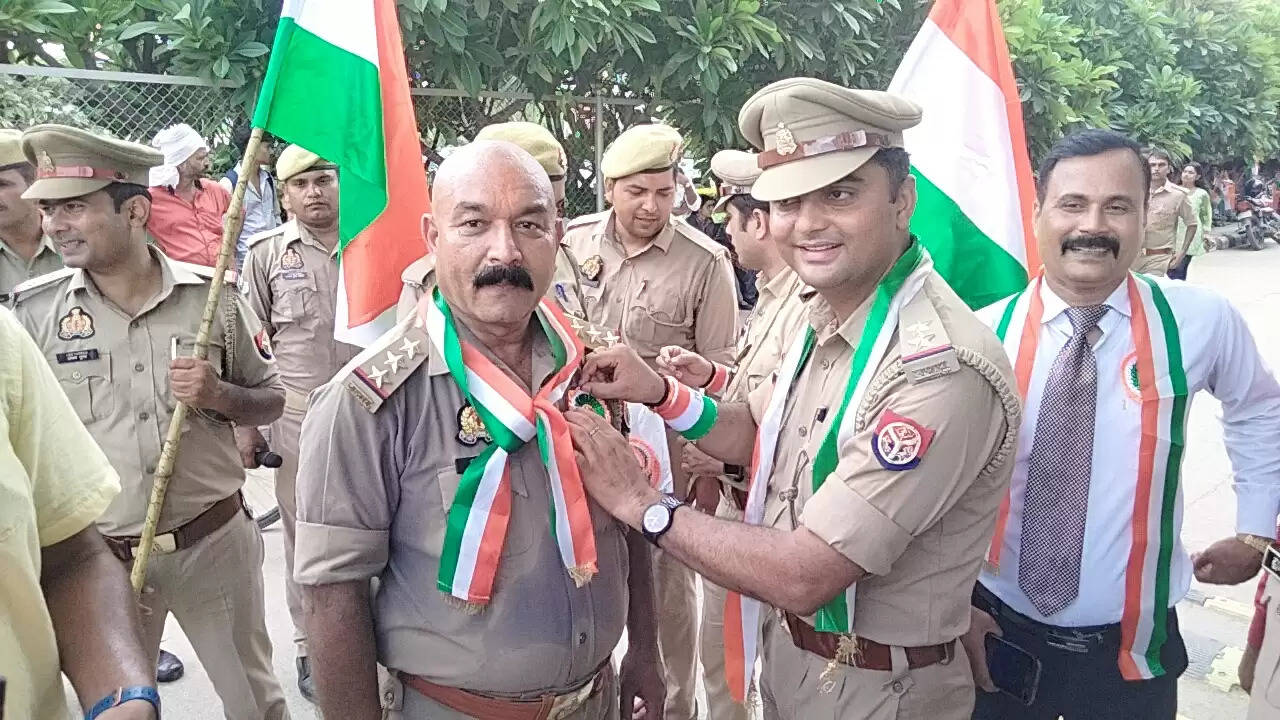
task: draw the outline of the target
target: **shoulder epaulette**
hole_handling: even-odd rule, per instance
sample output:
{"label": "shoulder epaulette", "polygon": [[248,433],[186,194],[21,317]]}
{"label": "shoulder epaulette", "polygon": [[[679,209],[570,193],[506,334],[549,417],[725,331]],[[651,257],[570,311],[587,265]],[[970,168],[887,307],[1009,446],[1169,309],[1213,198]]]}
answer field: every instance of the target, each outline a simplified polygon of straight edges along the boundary
{"label": "shoulder epaulette", "polygon": [[672,225],[677,234],[692,242],[700,248],[714,255],[718,253],[728,254],[728,249],[713,240],[704,233],[683,219],[673,219]]}
{"label": "shoulder epaulette", "polygon": [[573,228],[581,227],[596,223],[606,218],[610,210],[605,210],[599,212],[583,215],[575,218],[567,222],[565,226],[566,230]]}
{"label": "shoulder epaulette", "polygon": [[214,268],[197,264],[181,261],[169,260],[175,267],[207,279],[211,279],[214,274]]}
{"label": "shoulder epaulette", "polygon": [[247,247],[252,247],[262,241],[275,237],[284,235],[288,231],[289,223],[284,223],[274,228],[251,235],[246,241]]}
{"label": "shoulder epaulette", "polygon": [[899,334],[902,368],[909,384],[917,384],[958,372],[960,368],[957,356],[948,334],[932,301],[922,288],[916,295],[904,304],[899,315]]}
{"label": "shoulder epaulette", "polygon": [[416,313],[399,322],[395,328],[385,334],[354,358],[337,374],[346,388],[367,411],[376,413],[385,402],[428,358],[430,351],[430,340]]}
{"label": "shoulder epaulette", "polygon": [[57,282],[68,278],[76,272],[76,268],[65,267],[58,270],[26,280],[15,287],[10,294],[11,300],[15,303],[21,299],[20,295],[30,296],[34,292],[56,286]]}

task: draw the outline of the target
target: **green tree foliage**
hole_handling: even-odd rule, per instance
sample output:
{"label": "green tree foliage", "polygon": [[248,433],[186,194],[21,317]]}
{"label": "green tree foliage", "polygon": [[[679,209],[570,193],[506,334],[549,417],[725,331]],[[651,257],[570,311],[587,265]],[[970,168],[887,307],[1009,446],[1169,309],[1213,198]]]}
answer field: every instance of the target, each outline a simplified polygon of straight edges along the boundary
{"label": "green tree foliage", "polygon": [[[884,87],[928,11],[928,0],[398,0],[410,72],[424,86],[525,92],[534,95],[602,95],[643,99],[640,109],[617,108],[601,121],[611,138],[620,127],[647,117],[663,117],[686,131],[695,157],[741,141],[736,130],[737,111],[751,93],[774,79],[803,74],[866,87]],[[1280,153],[1280,4],[1272,0],[998,0],[1020,85],[1033,158],[1072,127],[1107,124],[1179,154],[1210,160],[1262,158]],[[241,99],[249,102],[266,61],[279,0],[8,0],[0,5],[0,60],[59,65],[49,48],[61,47],[68,64],[79,67],[195,74],[245,85]],[[570,156],[588,156],[596,128],[596,113],[573,102],[462,101],[446,97],[432,102],[456,105],[459,121],[447,129],[423,128],[448,143],[484,123],[531,112],[568,137]]]}

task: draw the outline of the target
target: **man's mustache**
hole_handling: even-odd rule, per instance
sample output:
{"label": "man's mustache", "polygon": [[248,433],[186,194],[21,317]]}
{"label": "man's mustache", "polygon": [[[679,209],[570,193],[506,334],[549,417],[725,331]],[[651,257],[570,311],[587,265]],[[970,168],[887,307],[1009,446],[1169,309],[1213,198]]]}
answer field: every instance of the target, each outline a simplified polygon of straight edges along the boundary
{"label": "man's mustache", "polygon": [[1120,246],[1120,242],[1118,238],[1108,235],[1074,235],[1066,238],[1060,244],[1062,253],[1075,249],[1094,249],[1098,248],[1110,250],[1117,259]]}
{"label": "man's mustache", "polygon": [[530,291],[534,290],[533,279],[526,269],[520,266],[498,265],[489,265],[476,274],[472,283],[477,290],[488,286],[509,285]]}

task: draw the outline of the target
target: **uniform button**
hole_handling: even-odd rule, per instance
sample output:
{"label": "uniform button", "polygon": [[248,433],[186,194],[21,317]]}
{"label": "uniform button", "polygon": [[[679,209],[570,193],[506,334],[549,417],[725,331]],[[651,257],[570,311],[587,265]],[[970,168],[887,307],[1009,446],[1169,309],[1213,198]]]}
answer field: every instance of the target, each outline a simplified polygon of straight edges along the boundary
{"label": "uniform button", "polygon": [[139,414],[139,419],[143,421],[147,420],[149,418],[149,414],[148,413],[144,411]]}
{"label": "uniform button", "polygon": [[389,706],[394,700],[394,695],[392,691],[387,691],[384,695],[384,699]]}
{"label": "uniform button", "polygon": [[83,374],[79,371],[75,371],[71,374],[71,378],[76,381],[82,380]]}
{"label": "uniform button", "polygon": [[903,692],[903,685],[901,681],[895,681],[892,685],[892,689],[895,694]]}
{"label": "uniform button", "polygon": [[615,297],[614,299],[614,303],[616,304],[620,304],[621,302],[621,297]]}
{"label": "uniform button", "polygon": [[798,430],[798,434],[802,437],[806,436],[807,434],[807,429],[804,427],[800,427]]}
{"label": "uniform button", "polygon": [[821,363],[821,367],[825,370],[831,368],[832,364],[831,360],[823,360]]}
{"label": "uniform button", "polygon": [[151,475],[155,474],[156,467],[153,465],[148,465],[145,470],[146,474]]}
{"label": "uniform button", "polygon": [[578,635],[578,644],[583,646],[587,640],[587,635],[584,631]]}
{"label": "uniform button", "polygon": [[145,368],[143,364],[141,363],[135,363],[134,368],[135,372],[143,372]]}
{"label": "uniform button", "polygon": [[130,327],[135,329],[139,327],[139,321],[135,320],[130,323]]}

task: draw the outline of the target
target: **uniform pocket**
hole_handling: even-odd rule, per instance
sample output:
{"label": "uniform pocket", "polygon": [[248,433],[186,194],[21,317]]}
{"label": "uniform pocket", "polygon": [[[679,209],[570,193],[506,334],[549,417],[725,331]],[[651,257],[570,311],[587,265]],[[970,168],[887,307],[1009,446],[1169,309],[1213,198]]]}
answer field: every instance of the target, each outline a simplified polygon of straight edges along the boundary
{"label": "uniform pocket", "polygon": [[271,310],[273,324],[295,321],[312,313],[317,288],[315,277],[309,270],[292,270],[277,273],[270,281],[274,300]]}
{"label": "uniform pocket", "polygon": [[81,421],[86,424],[107,418],[114,409],[113,395],[110,391],[111,373],[110,354],[102,351],[96,359],[67,363],[53,363],[55,375]]}
{"label": "uniform pocket", "polygon": [[[502,557],[509,557],[525,553],[529,550],[533,542],[533,530],[532,523],[534,516],[515,518],[521,502],[527,502],[527,493],[512,492],[508,489],[511,494],[511,516],[508,521],[506,537],[503,546]],[[461,488],[462,475],[456,466],[442,469],[437,472],[437,481],[441,496],[441,514],[445,522],[440,524],[440,531],[431,533],[432,550],[442,553],[451,511]],[[474,492],[463,498],[470,501],[472,507],[476,507],[483,502],[480,492]],[[510,476],[513,483],[518,483],[518,469],[512,466]],[[545,526],[548,513],[536,514],[536,517],[542,519]],[[460,517],[457,522],[465,522],[465,517]],[[471,463],[480,462],[472,457]]]}
{"label": "uniform pocket", "polygon": [[656,292],[651,288],[647,288],[636,296],[627,311],[625,326],[627,339],[635,344],[647,346],[654,353],[663,346],[672,344],[687,345],[691,336],[688,310],[681,295],[674,292]]}

